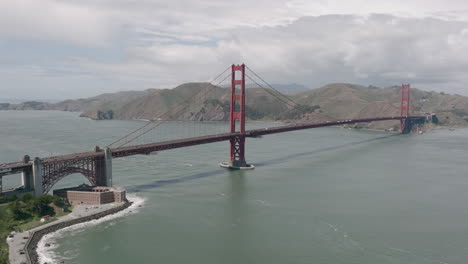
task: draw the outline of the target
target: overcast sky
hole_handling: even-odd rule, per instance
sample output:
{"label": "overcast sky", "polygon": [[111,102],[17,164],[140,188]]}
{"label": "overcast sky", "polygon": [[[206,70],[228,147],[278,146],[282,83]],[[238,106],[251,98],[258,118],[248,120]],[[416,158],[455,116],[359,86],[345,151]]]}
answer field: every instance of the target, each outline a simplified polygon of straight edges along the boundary
{"label": "overcast sky", "polygon": [[208,81],[232,63],[246,63],[271,83],[298,83],[313,88],[334,82],[347,82],[368,85],[387,86],[405,83],[424,89],[468,95],[468,0],[398,0],[386,1],[364,0],[333,1],[319,0],[238,0],[234,1],[212,0],[14,0],[1,0],[0,8],[0,98],[37,99],[59,99],[85,97],[122,90],[141,90],[149,88],[171,88],[181,83],[195,81]]}

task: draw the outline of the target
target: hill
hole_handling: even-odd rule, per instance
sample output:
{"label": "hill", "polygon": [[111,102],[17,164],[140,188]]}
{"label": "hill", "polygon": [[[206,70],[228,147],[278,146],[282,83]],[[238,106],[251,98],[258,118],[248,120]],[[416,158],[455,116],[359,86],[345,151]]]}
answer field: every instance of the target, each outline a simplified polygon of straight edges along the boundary
{"label": "hill", "polygon": [[[150,89],[143,91],[130,91],[99,95],[91,98],[74,100],[68,100],[54,104],[35,102],[28,102],[13,105],[7,104],[0,104],[0,109],[19,110],[35,109],[44,110],[79,111],[81,116],[99,120],[104,119],[122,119],[129,120],[136,119],[155,120],[159,118],[167,118],[181,120],[228,120],[230,88],[214,87],[208,83],[187,83],[172,89]],[[400,109],[400,88],[395,86],[382,88],[343,83],[334,83],[315,89],[300,92],[286,96],[302,106],[295,106],[284,98],[280,100],[272,95],[273,91],[256,88],[247,89],[246,96],[247,103],[246,110],[247,118],[251,120],[277,120],[295,122],[314,122],[338,119],[362,118],[378,116],[398,116]],[[412,87],[411,92],[412,114],[436,113],[441,125],[458,126],[468,126],[468,97],[420,90]],[[362,127],[380,129],[398,128],[398,122],[392,121],[386,121],[373,124],[359,124],[355,127]],[[187,108],[179,108],[168,113],[168,111],[194,94],[198,94],[197,100],[188,100]]]}
{"label": "hill", "polygon": [[127,101],[136,98],[143,96],[155,90],[156,89],[149,89],[144,91],[125,91],[114,93],[108,93],[85,99],[67,100],[57,103],[50,103],[34,101],[28,101],[20,103],[0,103],[0,110],[55,110],[76,112],[80,112],[86,109],[89,111],[105,109],[110,109]]}
{"label": "hill", "polygon": [[[342,119],[363,118],[377,116],[398,116],[400,113],[400,87],[396,86],[392,87],[381,88],[370,86],[368,87],[357,85],[341,83],[327,85],[321,88],[301,93],[295,96],[294,100],[301,104],[310,105],[319,105],[322,113],[333,118]],[[450,95],[443,93],[423,91],[412,87],[411,92],[411,111],[413,114],[436,113],[441,125],[460,126],[468,126],[468,97],[457,95]],[[392,121],[371,124],[371,128],[377,128],[381,129],[396,126],[396,122]]]}
{"label": "hill", "polygon": [[[359,85],[342,83],[333,83],[317,89],[305,91],[287,96],[304,107],[294,107],[285,100],[279,100],[268,91],[258,88],[247,89],[247,103],[246,107],[247,117],[251,120],[277,120],[298,122],[303,121],[311,122],[338,119],[363,118],[377,116],[398,116],[400,109],[400,87],[392,87],[380,88],[372,86],[367,87]],[[191,104],[183,111],[170,113],[171,119],[192,120],[227,120],[229,111],[229,88],[214,87],[207,83],[187,83],[172,89],[148,90],[141,96],[134,94],[130,97],[119,97],[119,102],[107,95],[95,97],[91,106],[83,105],[82,116],[98,119],[141,119],[154,120],[161,116],[172,107],[191,95],[198,93],[203,95],[198,101],[203,104]],[[413,114],[436,113],[442,125],[461,126],[468,126],[468,97],[441,93],[424,91],[412,87],[411,93],[412,109]],[[361,124],[357,126],[380,129],[397,128],[399,122],[389,121],[372,124]],[[210,88],[211,92],[207,92]]]}
{"label": "hill", "polygon": [[[95,119],[138,119],[153,120],[170,116],[171,119],[186,120],[227,120],[229,112],[229,88],[214,87],[210,84],[206,83],[188,83],[179,86],[173,89],[167,89],[153,90],[144,95],[139,97],[129,98],[120,103],[110,102],[104,105],[97,107],[85,107],[82,111],[82,116],[89,117]],[[280,102],[266,91],[262,89],[253,88],[247,90],[247,105],[246,110],[250,119],[257,119],[273,118],[283,112],[288,110],[286,104]],[[193,100],[187,100],[188,107],[180,111],[182,107],[163,115],[168,111],[195,94],[199,95]],[[100,113],[105,113],[105,115],[99,114]]]}
{"label": "hill", "polygon": [[311,89],[305,86],[300,84],[293,83],[291,84],[273,84],[272,86],[276,89],[282,93],[286,95],[294,95],[299,93],[302,92],[311,90]]}

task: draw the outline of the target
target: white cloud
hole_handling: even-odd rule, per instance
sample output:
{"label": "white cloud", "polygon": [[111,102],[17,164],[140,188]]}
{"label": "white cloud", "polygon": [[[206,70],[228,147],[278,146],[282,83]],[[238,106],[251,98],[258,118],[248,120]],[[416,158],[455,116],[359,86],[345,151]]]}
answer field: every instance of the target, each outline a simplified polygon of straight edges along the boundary
{"label": "white cloud", "polygon": [[[355,82],[365,84],[388,85],[410,82],[433,89],[457,92],[468,95],[467,85],[468,57],[464,55],[468,49],[468,5],[465,1],[399,0],[388,2],[364,0],[345,1],[269,0],[250,1],[188,0],[161,1],[139,0],[65,0],[17,0],[0,2],[0,39],[19,39],[25,42],[38,39],[69,43],[83,51],[80,58],[72,52],[63,56],[61,61],[29,61],[21,67],[9,69],[18,73],[26,67],[32,67],[45,78],[61,78],[60,84],[65,83],[67,76],[76,83],[71,87],[80,86],[80,79],[87,88],[86,95],[120,89],[167,88],[187,81],[207,81],[230,64],[244,62],[261,73],[271,82],[296,82],[315,87],[331,82]],[[112,49],[111,58],[94,56]],[[10,67],[0,63],[0,70]],[[107,80],[113,87],[104,87]],[[26,84],[18,89],[29,89]],[[0,46],[0,52],[8,52]]]}
{"label": "white cloud", "polygon": [[[468,47],[467,23],[446,21],[437,19],[403,18],[386,15],[372,15],[363,20],[361,16],[339,15],[316,17],[306,17],[286,26],[256,28],[244,27],[232,30],[212,46],[204,46],[197,44],[184,45],[159,43],[129,50],[127,61],[119,66],[123,75],[127,72],[155,72],[144,75],[147,83],[162,84],[166,85],[180,83],[184,81],[199,81],[208,79],[229,64],[244,62],[265,75],[272,82],[299,82],[314,87],[330,82],[354,82],[366,84],[391,85],[403,82],[416,82],[422,85],[439,84],[441,90],[460,89],[466,81],[465,73],[468,69],[468,57],[460,56]],[[104,63],[93,70],[105,70],[113,65]],[[459,84],[453,88],[454,82]]]}
{"label": "white cloud", "polygon": [[61,41],[83,45],[103,45],[107,43],[111,37],[113,28],[105,13],[98,10],[62,1],[46,0],[37,1],[33,0],[16,0],[12,1],[0,1],[0,28],[1,38],[15,38],[34,39]]}
{"label": "white cloud", "polygon": [[92,0],[17,0],[13,1],[0,1],[0,33],[17,36],[70,41],[80,44],[101,44],[109,40],[119,28],[128,27],[136,31],[152,31],[162,35],[183,39],[190,38],[195,39],[206,38],[205,34],[210,31],[236,28],[240,26],[256,27],[286,25],[303,16],[320,16],[330,14],[355,14],[363,16],[374,13],[395,14],[399,16],[420,17],[432,16],[447,19],[468,19],[468,4],[461,0],[449,0],[445,1],[433,0],[399,0],[389,1],[355,0],[351,1],[331,0],[259,0],[255,1],[247,0],[228,1],[212,0],[174,0],[170,1],[154,0],[102,0],[98,1]]}

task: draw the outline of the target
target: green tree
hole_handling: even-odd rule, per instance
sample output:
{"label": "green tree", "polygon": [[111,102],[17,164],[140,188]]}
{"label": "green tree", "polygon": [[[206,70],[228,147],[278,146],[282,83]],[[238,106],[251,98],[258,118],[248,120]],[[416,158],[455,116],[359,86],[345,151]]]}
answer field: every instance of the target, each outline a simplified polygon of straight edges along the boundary
{"label": "green tree", "polygon": [[11,216],[14,220],[25,220],[30,218],[33,216],[28,212],[27,207],[24,203],[18,200],[11,202],[8,205],[8,211]]}
{"label": "green tree", "polygon": [[31,200],[32,198],[33,200],[33,196],[29,193],[27,193],[23,195],[20,200],[23,202],[25,202],[25,203]]}
{"label": "green tree", "polygon": [[18,199],[16,195],[17,194],[12,195],[7,197],[8,202],[16,201]]}
{"label": "green tree", "polygon": [[53,204],[59,207],[63,208],[65,204],[62,198],[57,196],[52,196],[52,200]]}
{"label": "green tree", "polygon": [[51,196],[45,195],[42,196],[36,197],[30,201],[28,206],[31,213],[37,216],[41,217],[47,215],[54,215],[55,213],[52,207],[48,205],[53,202]]}

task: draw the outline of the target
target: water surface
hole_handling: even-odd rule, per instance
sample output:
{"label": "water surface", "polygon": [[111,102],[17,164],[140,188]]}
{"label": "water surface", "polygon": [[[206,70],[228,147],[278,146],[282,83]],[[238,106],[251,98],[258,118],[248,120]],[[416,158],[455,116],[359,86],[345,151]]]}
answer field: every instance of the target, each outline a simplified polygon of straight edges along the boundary
{"label": "water surface", "polygon": [[[468,259],[468,165],[466,151],[468,147],[468,129],[437,130],[421,135],[394,136],[383,132],[357,131],[338,128],[321,128],[267,136],[262,139],[247,139],[247,160],[258,167],[252,171],[228,171],[217,167],[218,163],[227,160],[228,144],[224,142],[162,152],[156,155],[127,157],[113,161],[114,184],[126,187],[129,191],[146,200],[144,207],[137,213],[83,229],[74,230],[55,238],[59,246],[54,251],[58,258],[69,263],[247,263],[390,263],[465,263]],[[27,111],[23,112],[0,111],[0,162],[17,161],[26,153],[33,157],[89,150],[94,146],[109,143],[143,121],[94,121],[78,117],[76,113]],[[217,133],[227,127],[225,123],[174,122],[168,125],[157,137],[177,137],[196,127]],[[57,187],[69,186],[85,182],[85,178],[79,175],[72,175],[60,182]],[[11,176],[4,179],[4,184],[15,185],[18,177]],[[254,123],[252,127],[271,125],[266,123]]]}

